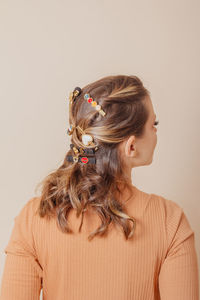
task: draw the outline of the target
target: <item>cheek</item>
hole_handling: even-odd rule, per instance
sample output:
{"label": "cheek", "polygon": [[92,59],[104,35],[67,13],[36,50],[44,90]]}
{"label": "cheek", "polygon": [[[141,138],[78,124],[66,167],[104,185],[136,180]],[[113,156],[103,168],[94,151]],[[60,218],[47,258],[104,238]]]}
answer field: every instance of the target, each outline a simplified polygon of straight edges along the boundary
{"label": "cheek", "polygon": [[153,127],[151,130],[151,135],[150,133],[151,141],[150,143],[153,145],[151,146],[155,146],[157,142],[157,128]]}
{"label": "cheek", "polygon": [[157,143],[157,133],[155,136],[155,146]]}

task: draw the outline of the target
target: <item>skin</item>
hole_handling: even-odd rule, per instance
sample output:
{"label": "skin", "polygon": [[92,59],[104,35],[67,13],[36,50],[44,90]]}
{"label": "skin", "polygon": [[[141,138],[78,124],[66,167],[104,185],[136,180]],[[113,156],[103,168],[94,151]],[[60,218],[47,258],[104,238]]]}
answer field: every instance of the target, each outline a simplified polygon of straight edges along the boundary
{"label": "skin", "polygon": [[128,138],[122,142],[121,141],[120,147],[120,151],[124,161],[125,165],[125,173],[129,182],[132,183],[131,174],[132,168],[151,164],[153,157],[155,147],[157,143],[157,129],[154,123],[156,120],[156,115],[150,97],[146,97],[146,103],[149,114],[148,119],[145,125],[145,130],[143,138],[137,138],[133,135]]}

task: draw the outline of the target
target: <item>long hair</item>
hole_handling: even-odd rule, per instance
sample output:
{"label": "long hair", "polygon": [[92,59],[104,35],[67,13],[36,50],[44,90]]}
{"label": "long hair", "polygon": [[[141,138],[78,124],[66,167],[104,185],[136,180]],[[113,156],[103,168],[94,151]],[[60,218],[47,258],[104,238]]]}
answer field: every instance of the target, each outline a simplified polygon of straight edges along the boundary
{"label": "long hair", "polygon": [[[142,137],[144,133],[144,126],[148,118],[148,112],[145,106],[145,99],[150,93],[143,85],[142,81],[136,76],[115,75],[104,77],[83,87],[81,93],[73,103],[69,117],[69,121],[75,122],[75,126],[79,126],[84,130],[86,134],[91,134],[94,138],[94,143],[99,146],[95,154],[96,160],[96,164],[83,164],[80,162],[69,162],[66,156],[74,154],[71,148],[67,153],[61,166],[43,179],[38,185],[42,186],[40,203],[37,212],[40,217],[56,217],[57,224],[63,233],[74,233],[67,223],[67,215],[71,209],[75,209],[77,216],[82,215],[79,231],[80,232],[83,221],[84,212],[89,208],[101,218],[101,225],[93,232],[88,237],[89,242],[96,235],[102,236],[107,232],[109,224],[112,223],[122,227],[126,240],[132,237],[136,224],[136,220],[127,214],[124,204],[118,200],[122,191],[121,187],[126,188],[133,193],[132,186],[126,177],[124,170],[124,162],[120,154],[119,147],[120,143],[131,135],[138,137]],[[103,116],[83,98],[87,92],[101,107],[106,112],[106,116]],[[81,137],[81,133],[75,129],[71,135],[71,142],[77,147],[83,147]],[[128,221],[134,223],[131,230]]]}

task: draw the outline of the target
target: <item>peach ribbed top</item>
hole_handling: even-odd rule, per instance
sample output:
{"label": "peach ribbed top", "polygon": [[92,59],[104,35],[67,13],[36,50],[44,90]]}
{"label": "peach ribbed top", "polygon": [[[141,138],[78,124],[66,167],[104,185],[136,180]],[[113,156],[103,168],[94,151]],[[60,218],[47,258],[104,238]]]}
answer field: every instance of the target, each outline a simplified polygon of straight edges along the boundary
{"label": "peach ribbed top", "polygon": [[88,241],[87,236],[101,224],[100,218],[89,210],[85,212],[81,233],[77,232],[82,217],[76,218],[75,210],[71,210],[68,216],[69,224],[75,234],[64,234],[57,226],[55,218],[48,221],[35,214],[40,198],[36,197],[30,199],[22,208],[16,217],[9,241],[5,249],[6,257],[1,285],[0,300],[39,300],[42,293],[43,300],[199,300],[199,288],[198,284],[199,278],[197,256],[195,245],[195,235],[182,208],[173,201],[156,194],[149,194],[133,186],[133,194],[126,203],[127,213],[136,219],[136,226],[134,236],[130,241],[125,239],[121,227],[110,226],[108,234],[103,237],[94,237],[93,241]]}

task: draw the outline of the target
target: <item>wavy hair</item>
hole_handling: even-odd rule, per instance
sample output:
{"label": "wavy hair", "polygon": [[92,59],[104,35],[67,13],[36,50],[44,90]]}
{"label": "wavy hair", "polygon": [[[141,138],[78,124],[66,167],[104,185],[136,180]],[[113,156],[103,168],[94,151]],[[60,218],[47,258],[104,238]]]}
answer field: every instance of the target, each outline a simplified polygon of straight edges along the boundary
{"label": "wavy hair", "polygon": [[[40,203],[37,212],[40,217],[56,217],[57,224],[63,233],[73,233],[67,221],[67,215],[71,209],[75,209],[77,217],[82,213],[81,223],[79,229],[79,233],[82,227],[84,212],[90,207],[94,213],[97,213],[101,220],[101,225],[87,237],[90,242],[97,235],[102,236],[107,232],[108,226],[112,223],[122,227],[126,240],[132,237],[136,224],[136,220],[128,215],[124,203],[119,201],[118,196],[122,194],[123,188],[127,188],[133,194],[132,186],[126,177],[124,170],[124,162],[120,153],[119,147],[120,143],[130,136],[142,137],[144,133],[144,127],[148,117],[148,112],[145,105],[145,99],[150,93],[143,85],[142,81],[136,76],[115,75],[104,77],[83,87],[81,93],[73,103],[69,117],[70,122],[73,120],[75,126],[79,126],[84,130],[86,134],[91,134],[94,138],[94,143],[100,148],[95,152],[96,164],[83,164],[80,162],[68,162],[66,156],[61,166],[43,179],[38,185],[42,187]],[[99,112],[92,107],[84,98],[84,93],[89,93],[92,98],[99,104],[106,113],[106,116],[101,116]],[[83,147],[80,132],[75,129],[71,136],[71,142],[77,147]],[[66,155],[74,155],[71,148]],[[132,221],[133,225],[130,229],[128,221]]]}

